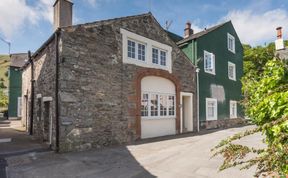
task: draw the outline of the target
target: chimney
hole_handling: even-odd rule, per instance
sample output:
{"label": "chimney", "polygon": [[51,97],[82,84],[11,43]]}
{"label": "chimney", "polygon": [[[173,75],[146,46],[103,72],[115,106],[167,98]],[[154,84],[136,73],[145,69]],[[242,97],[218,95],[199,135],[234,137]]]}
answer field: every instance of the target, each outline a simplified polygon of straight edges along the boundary
{"label": "chimney", "polygon": [[282,37],[282,27],[278,27],[276,28],[277,32],[277,39],[275,41],[275,46],[276,50],[281,50],[285,48],[284,45],[284,41]]}
{"label": "chimney", "polygon": [[188,21],[186,24],[184,31],[184,38],[186,38],[193,34],[193,29],[191,29],[191,23]]}
{"label": "chimney", "polygon": [[56,1],[53,6],[54,8],[54,30],[57,30],[55,29],[63,27],[67,26],[71,26],[72,24],[72,7],[73,5],[72,0],[56,0]]}

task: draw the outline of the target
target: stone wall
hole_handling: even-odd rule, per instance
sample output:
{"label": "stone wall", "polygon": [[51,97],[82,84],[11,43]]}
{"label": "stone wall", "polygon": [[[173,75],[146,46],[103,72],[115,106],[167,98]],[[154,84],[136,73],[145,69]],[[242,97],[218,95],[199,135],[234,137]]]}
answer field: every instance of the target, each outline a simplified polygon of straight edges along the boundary
{"label": "stone wall", "polygon": [[[136,17],[124,18],[65,28],[61,33],[62,52],[60,54],[60,81],[59,85],[60,107],[60,151],[83,150],[91,148],[98,148],[118,144],[130,143],[137,139],[136,132],[136,91],[135,80],[138,72],[144,68],[134,65],[122,63],[122,38],[120,32],[120,28],[124,28],[132,32],[168,45],[172,47],[172,75],[178,78],[180,82],[180,91],[185,92],[191,92],[195,95],[195,69],[189,60],[163,30],[155,19],[150,15]],[[196,109],[194,108],[194,126],[196,129]],[[196,98],[194,98],[194,106],[196,105]]]}
{"label": "stone wall", "polygon": [[226,128],[244,125],[246,123],[245,119],[241,118],[236,118],[234,119],[221,119],[213,121],[202,121],[201,124],[201,129],[209,129],[222,128]]}
{"label": "stone wall", "polygon": [[30,108],[31,94],[31,66],[27,66],[22,72],[22,114],[21,112],[22,118],[21,116],[22,125],[26,127],[27,129],[30,126],[28,120],[30,112]]}

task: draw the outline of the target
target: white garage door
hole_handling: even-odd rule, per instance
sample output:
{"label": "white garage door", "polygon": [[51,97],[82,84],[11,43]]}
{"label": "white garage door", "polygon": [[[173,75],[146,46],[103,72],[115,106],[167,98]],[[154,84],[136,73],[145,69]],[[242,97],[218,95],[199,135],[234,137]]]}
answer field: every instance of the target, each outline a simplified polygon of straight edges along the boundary
{"label": "white garage door", "polygon": [[141,81],[141,138],[147,138],[176,134],[176,103],[175,86],[173,82],[167,79],[161,77],[153,76],[146,76]]}

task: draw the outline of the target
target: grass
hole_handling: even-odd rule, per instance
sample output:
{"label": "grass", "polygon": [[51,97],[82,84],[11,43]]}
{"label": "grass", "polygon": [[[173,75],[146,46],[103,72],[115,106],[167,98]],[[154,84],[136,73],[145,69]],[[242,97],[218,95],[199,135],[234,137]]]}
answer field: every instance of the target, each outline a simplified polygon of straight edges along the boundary
{"label": "grass", "polygon": [[0,80],[4,79],[4,85],[8,88],[9,83],[8,78],[9,77],[5,76],[6,71],[8,71],[10,63],[10,57],[7,55],[1,55],[0,53]]}

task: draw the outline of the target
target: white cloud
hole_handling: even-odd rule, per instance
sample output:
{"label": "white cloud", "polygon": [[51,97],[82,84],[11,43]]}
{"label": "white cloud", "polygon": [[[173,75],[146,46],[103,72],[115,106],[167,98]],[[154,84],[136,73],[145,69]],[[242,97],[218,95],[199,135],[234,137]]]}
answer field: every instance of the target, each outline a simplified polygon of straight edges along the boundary
{"label": "white cloud", "polygon": [[36,12],[30,7],[26,4],[25,0],[1,0],[0,5],[0,31],[5,37],[6,38],[10,39],[14,33],[20,30],[24,25],[28,25],[24,23],[26,22],[29,24],[36,24],[39,18]]}
{"label": "white cloud", "polygon": [[91,5],[91,6],[95,7],[97,4],[97,0],[83,0],[85,1]]}
{"label": "white cloud", "polygon": [[275,30],[278,26],[282,26],[284,30],[288,31],[288,12],[282,9],[277,9],[271,10],[258,14],[256,10],[248,9],[250,10],[237,10],[231,11],[224,17],[219,21],[224,21],[231,20],[239,36],[242,43],[254,45],[262,45],[266,42],[268,43],[274,41],[276,38],[276,30]]}

